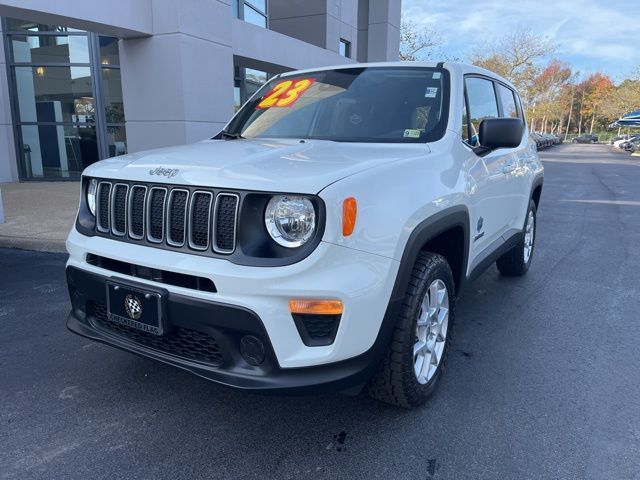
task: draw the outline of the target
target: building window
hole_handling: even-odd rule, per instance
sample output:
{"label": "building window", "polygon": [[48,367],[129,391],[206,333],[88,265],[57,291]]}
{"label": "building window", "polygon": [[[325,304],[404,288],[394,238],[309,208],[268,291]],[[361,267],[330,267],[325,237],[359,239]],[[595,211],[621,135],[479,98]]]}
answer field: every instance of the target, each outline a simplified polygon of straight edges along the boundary
{"label": "building window", "polygon": [[65,27],[7,18],[4,22],[5,39],[7,43],[11,105],[21,179],[59,178],[77,178],[85,167],[100,159],[126,152],[125,120],[120,75],[117,39]]}
{"label": "building window", "polygon": [[339,54],[344,57],[351,58],[351,44],[348,40],[340,39],[339,44]]}
{"label": "building window", "polygon": [[264,28],[268,28],[268,11],[267,0],[232,0],[232,7],[234,16],[245,21]]}

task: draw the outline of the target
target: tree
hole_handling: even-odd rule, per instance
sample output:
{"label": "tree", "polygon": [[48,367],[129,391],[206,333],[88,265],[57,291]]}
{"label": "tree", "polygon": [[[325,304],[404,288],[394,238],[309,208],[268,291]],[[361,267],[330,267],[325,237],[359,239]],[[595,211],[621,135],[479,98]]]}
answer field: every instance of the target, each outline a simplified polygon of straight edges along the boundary
{"label": "tree", "polygon": [[529,122],[532,132],[536,127],[536,120],[540,119],[540,130],[546,132],[548,126],[551,133],[559,130],[571,97],[571,92],[567,88],[573,76],[572,68],[566,63],[553,59],[540,72],[533,80],[529,90],[529,98],[531,105],[529,112]]}
{"label": "tree", "polygon": [[478,48],[471,54],[471,63],[497,73],[513,83],[520,91],[524,103],[528,106],[532,100],[534,83],[536,78],[540,73],[539,63],[545,57],[554,52],[555,46],[545,37],[525,30],[521,30],[507,35],[494,44]]}
{"label": "tree", "polygon": [[443,40],[439,33],[434,30],[424,27],[419,26],[416,22],[403,15],[401,19],[400,38],[400,46],[399,59],[405,61],[418,61],[436,57],[445,60],[439,47],[443,44]]}

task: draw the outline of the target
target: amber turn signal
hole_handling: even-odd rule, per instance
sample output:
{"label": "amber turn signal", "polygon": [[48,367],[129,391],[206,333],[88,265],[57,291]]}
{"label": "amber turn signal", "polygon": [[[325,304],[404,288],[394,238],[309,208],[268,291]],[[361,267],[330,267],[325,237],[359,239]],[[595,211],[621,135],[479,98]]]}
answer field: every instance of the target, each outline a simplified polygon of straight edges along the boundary
{"label": "amber turn signal", "polygon": [[343,311],[343,305],[341,301],[337,300],[289,300],[289,307],[292,314],[330,315],[340,315]]}
{"label": "amber turn signal", "polygon": [[344,200],[343,204],[343,208],[342,231],[344,237],[349,236],[353,233],[355,226],[357,215],[357,202],[355,198],[349,197]]}

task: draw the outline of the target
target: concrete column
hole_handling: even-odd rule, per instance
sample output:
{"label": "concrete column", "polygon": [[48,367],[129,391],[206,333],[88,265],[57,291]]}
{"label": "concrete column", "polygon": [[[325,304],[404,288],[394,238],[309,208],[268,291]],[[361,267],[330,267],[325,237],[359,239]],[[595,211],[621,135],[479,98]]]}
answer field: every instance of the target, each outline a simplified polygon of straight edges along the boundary
{"label": "concrete column", "polygon": [[[4,48],[0,48],[0,183],[18,181],[18,176],[15,147],[12,123],[7,76],[6,74],[7,70]],[[0,30],[0,39],[3,33]]]}
{"label": "concrete column", "polygon": [[397,61],[399,56],[400,30],[401,6],[401,0],[358,0],[358,9],[357,32],[358,42],[357,59],[361,62],[393,61]]}
{"label": "concrete column", "polygon": [[400,30],[401,4],[401,0],[369,0],[367,38],[367,61],[371,62],[384,61],[397,61],[399,54]]}
{"label": "concrete column", "polygon": [[211,137],[219,131],[233,113],[233,64],[230,3],[218,0],[152,0],[153,31],[152,37],[120,40],[121,69],[128,147],[131,152],[164,146],[188,143]]}

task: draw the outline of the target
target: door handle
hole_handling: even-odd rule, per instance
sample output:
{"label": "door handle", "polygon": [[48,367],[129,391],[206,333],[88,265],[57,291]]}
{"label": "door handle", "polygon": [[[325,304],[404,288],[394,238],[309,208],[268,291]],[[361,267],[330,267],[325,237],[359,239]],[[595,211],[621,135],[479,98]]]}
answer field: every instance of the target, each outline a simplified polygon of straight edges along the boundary
{"label": "door handle", "polygon": [[516,167],[516,162],[512,159],[506,161],[505,162],[502,167],[502,171],[506,174],[510,173],[514,171]]}

